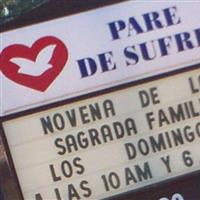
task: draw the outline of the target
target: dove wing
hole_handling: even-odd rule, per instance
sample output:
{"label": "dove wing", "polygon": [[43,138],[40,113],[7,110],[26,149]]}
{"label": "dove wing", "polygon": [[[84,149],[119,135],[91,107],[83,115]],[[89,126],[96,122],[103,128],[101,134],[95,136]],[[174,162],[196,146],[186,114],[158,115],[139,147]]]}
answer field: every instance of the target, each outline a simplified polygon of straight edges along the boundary
{"label": "dove wing", "polygon": [[41,50],[36,59],[36,63],[45,64],[49,63],[50,60],[54,52],[56,45],[50,45]]}
{"label": "dove wing", "polygon": [[26,73],[30,71],[32,67],[32,65],[35,63],[32,61],[24,58],[16,57],[14,58],[12,58],[11,61],[21,67],[20,68],[18,71],[18,72],[22,73]]}

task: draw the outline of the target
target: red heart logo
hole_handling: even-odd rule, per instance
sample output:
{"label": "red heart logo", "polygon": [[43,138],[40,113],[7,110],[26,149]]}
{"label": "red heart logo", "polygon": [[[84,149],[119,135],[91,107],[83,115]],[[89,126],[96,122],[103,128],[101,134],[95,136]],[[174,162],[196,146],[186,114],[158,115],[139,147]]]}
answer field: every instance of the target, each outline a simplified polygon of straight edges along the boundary
{"label": "red heart logo", "polygon": [[[60,73],[64,67],[68,59],[68,51],[66,47],[62,41],[55,37],[51,36],[48,36],[41,38],[34,43],[30,48],[24,45],[19,44],[15,44],[7,47],[3,50],[0,56],[0,68],[2,72],[6,77],[15,82],[21,85],[40,91],[45,91],[52,83]],[[51,54],[50,53],[50,58],[45,58],[44,50],[51,46],[55,46]],[[24,66],[18,64],[17,59],[18,61],[22,60],[26,61],[26,69],[23,69]],[[36,71],[40,68],[45,67],[40,65],[46,65],[50,66],[40,72],[35,73],[34,70]],[[34,71],[34,75],[32,74]],[[41,63],[46,62],[48,63]]]}

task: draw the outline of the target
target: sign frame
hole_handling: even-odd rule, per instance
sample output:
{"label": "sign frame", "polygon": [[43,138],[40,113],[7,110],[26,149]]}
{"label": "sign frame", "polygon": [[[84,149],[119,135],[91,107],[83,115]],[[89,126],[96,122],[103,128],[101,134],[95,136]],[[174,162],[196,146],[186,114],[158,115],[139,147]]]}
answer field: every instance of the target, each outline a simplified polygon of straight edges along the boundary
{"label": "sign frame", "polygon": [[83,5],[81,2],[81,0],[77,0],[76,2],[72,0],[68,1],[68,2],[67,6],[65,0],[55,1],[57,0],[52,0],[37,8],[30,11],[26,13],[26,12],[22,15],[4,24],[0,25],[0,33],[13,30],[19,28],[36,24],[59,18],[77,14],[95,9],[102,8],[106,6],[111,6],[118,3],[121,3],[128,0],[103,0],[100,2],[97,0],[85,0]]}
{"label": "sign frame", "polygon": [[[9,147],[6,137],[5,131],[3,127],[3,123],[7,121],[19,118],[25,116],[48,110],[50,109],[59,107],[65,105],[77,102],[91,98],[118,91],[131,87],[147,83],[166,78],[167,77],[185,73],[186,72],[198,70],[200,66],[200,62],[199,64],[191,65],[172,71],[163,73],[153,76],[138,80],[132,81],[128,83],[122,84],[112,87],[97,91],[78,96],[71,98],[52,103],[34,108],[7,115],[0,117],[0,134],[2,138],[4,147],[7,155],[9,164],[14,176],[14,180],[16,183],[18,188],[20,198],[23,200],[24,199],[22,191],[17,174],[13,160]],[[127,198],[131,195],[138,194],[141,190],[145,191],[149,188],[154,187],[158,183],[154,183],[149,185],[141,188],[135,189],[132,191],[125,192],[117,195],[112,196],[105,199],[118,199]],[[192,172],[188,174],[182,175],[159,182],[160,185],[161,184],[168,183],[174,179],[182,177],[186,177],[200,173],[200,168],[199,170]]]}

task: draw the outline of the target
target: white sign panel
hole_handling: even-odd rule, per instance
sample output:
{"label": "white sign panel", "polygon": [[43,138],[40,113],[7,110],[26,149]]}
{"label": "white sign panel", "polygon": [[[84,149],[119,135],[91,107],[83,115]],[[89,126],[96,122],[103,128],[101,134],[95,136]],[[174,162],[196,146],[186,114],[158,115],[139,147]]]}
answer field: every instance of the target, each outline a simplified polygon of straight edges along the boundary
{"label": "white sign panel", "polygon": [[34,199],[39,200],[50,199],[65,200],[88,199],[100,199],[136,190],[145,186],[199,170],[200,156],[199,152],[200,138],[200,70],[196,65],[196,69],[190,70],[141,84],[124,86],[112,92],[69,103],[49,109],[4,121],[3,126],[23,195],[25,199]]}
{"label": "white sign panel", "polygon": [[199,62],[200,30],[199,12],[200,6],[199,2],[184,2],[166,1],[162,2],[152,1],[148,2],[134,1],[128,1],[122,3],[71,16],[64,17],[57,19],[1,33],[0,53],[1,116],[3,116],[31,108],[98,90],[150,76],[168,71],[170,71]]}

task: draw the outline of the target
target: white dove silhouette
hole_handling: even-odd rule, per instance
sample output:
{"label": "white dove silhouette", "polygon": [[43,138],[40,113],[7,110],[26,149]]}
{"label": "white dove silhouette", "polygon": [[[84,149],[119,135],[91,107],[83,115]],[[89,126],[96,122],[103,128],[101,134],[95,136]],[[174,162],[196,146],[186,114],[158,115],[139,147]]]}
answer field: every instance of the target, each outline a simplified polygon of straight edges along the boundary
{"label": "white dove silhouette", "polygon": [[49,69],[50,68],[52,68],[52,65],[48,63],[50,60],[52,56],[55,49],[56,45],[50,45],[41,50],[39,54],[38,54],[36,59],[35,62],[31,60],[25,58],[17,57],[11,59],[11,61],[19,66],[20,66],[20,69],[18,71],[18,73],[24,74],[32,76],[39,76]]}

